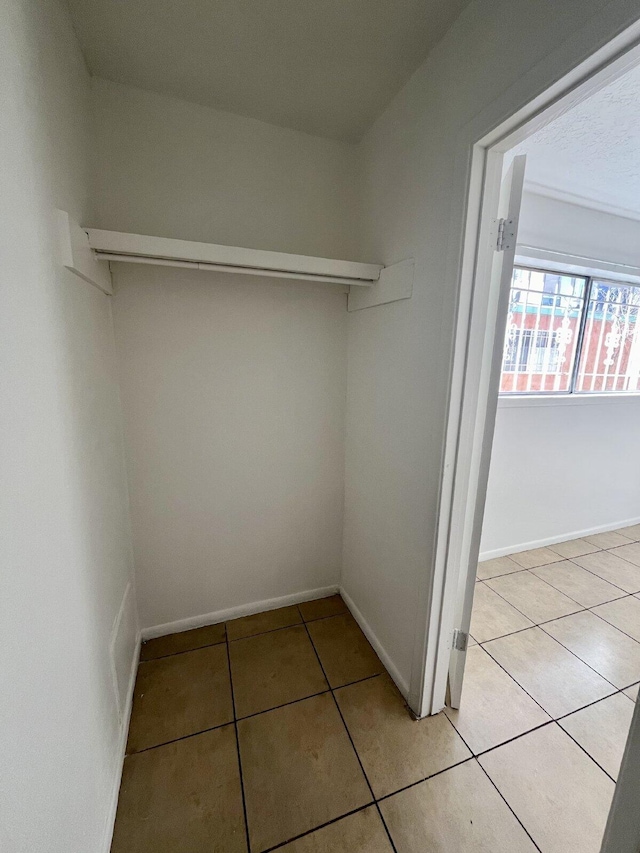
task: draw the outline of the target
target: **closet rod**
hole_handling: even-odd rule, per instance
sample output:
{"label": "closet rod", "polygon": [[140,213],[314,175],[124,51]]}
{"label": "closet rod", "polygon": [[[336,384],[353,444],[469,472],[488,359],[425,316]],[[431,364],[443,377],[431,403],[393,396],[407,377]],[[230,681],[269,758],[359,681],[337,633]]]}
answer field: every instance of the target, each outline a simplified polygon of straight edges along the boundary
{"label": "closet rod", "polygon": [[101,259],[124,260],[130,261],[134,258],[142,258],[143,262],[168,261],[182,263],[198,268],[258,275],[265,275],[330,283],[369,286],[379,280],[383,265],[373,264],[224,245],[95,229],[86,229],[89,245]]}
{"label": "closet rod", "polygon": [[282,270],[266,269],[189,261],[184,261],[95,251],[96,260],[156,265],[199,270],[238,273],[243,274],[309,281],[333,284],[370,286],[373,282],[369,280],[355,279],[317,274],[291,272]]}

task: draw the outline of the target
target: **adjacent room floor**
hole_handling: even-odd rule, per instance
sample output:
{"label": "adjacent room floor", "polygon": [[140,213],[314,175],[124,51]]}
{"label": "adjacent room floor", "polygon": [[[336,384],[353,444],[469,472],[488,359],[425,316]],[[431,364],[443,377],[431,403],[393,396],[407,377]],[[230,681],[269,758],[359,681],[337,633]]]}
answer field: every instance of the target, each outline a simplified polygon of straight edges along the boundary
{"label": "adjacent room floor", "polygon": [[284,853],[481,853],[598,853],[640,676],[640,527],[626,529],[480,563],[462,708],[416,722],[339,595],[150,641],[142,647],[112,853],[237,853],[282,849]]}

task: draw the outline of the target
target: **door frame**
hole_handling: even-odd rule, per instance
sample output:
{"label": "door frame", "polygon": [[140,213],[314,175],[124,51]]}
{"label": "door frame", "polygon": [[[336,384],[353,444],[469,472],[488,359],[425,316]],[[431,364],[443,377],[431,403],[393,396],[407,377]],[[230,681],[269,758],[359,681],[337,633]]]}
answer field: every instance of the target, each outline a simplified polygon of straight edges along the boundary
{"label": "door frame", "polygon": [[[489,393],[493,347],[487,346],[486,327],[496,328],[496,306],[486,273],[495,244],[486,236],[492,234],[498,203],[504,153],[573,106],[640,63],[640,23],[639,19],[508,118],[495,122],[495,128],[470,145],[475,129],[490,127],[500,109],[499,102],[486,109],[459,133],[455,162],[457,182],[464,181],[467,194],[462,248],[449,247],[446,281],[458,281],[458,299],[436,537],[433,577],[419,593],[418,610],[427,615],[427,622],[417,625],[409,702],[418,717],[438,713],[445,706],[454,627],[460,600],[460,589],[477,564],[493,433],[493,423],[497,401]],[[544,71],[539,65],[530,74],[536,80]],[[450,225],[456,230],[455,212]]]}

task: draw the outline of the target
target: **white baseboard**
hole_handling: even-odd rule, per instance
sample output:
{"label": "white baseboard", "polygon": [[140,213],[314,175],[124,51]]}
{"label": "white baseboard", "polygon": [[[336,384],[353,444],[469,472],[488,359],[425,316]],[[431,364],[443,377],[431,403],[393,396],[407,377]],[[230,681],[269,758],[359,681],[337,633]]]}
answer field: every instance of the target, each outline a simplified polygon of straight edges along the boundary
{"label": "white baseboard", "polygon": [[352,614],[358,623],[363,632],[373,647],[389,674],[404,697],[407,698],[409,693],[409,684],[402,676],[391,658],[357,607],[352,599],[342,586],[340,588],[340,593]]}
{"label": "white baseboard", "polygon": [[191,629],[215,624],[244,616],[250,615],[300,603],[311,600],[330,596],[339,591],[338,584],[251,603],[192,617],[183,618],[175,621],[144,628],[141,633],[143,641],[166,635]]}
{"label": "white baseboard", "polygon": [[480,552],[479,561],[483,561],[546,546],[603,532],[607,532],[634,525],[640,523],[640,517],[634,518],[590,528],[549,537],[528,542],[511,545],[487,551]]}
{"label": "white baseboard", "polygon": [[133,700],[136,677],[140,657],[141,641],[141,633],[137,633],[136,643],[132,657],[129,681],[125,703],[121,717],[120,736],[116,766],[117,771],[115,776],[105,830],[104,842],[102,848],[103,853],[110,853],[116,816],[119,793],[126,750]]}

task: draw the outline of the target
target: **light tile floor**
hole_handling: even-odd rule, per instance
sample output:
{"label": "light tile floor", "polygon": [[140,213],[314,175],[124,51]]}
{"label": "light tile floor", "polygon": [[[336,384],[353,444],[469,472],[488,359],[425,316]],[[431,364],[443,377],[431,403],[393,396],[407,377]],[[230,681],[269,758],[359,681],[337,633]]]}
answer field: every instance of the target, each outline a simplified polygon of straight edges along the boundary
{"label": "light tile floor", "polygon": [[339,595],[149,641],[143,646],[135,691],[112,853],[262,853],[276,849],[293,853],[598,853],[640,678],[640,526],[480,563],[461,709],[414,722],[402,698]]}

